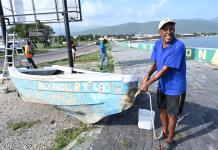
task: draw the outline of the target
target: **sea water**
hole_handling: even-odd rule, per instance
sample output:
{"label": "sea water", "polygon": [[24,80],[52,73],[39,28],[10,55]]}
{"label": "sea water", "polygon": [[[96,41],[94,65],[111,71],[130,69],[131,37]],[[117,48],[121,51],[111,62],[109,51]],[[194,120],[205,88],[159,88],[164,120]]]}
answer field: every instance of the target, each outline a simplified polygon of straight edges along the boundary
{"label": "sea water", "polygon": [[[200,37],[183,38],[179,39],[184,42],[186,47],[194,47],[199,48],[197,47],[206,48],[218,48],[218,36],[202,36]],[[142,43],[155,43],[155,41],[145,41]]]}
{"label": "sea water", "polygon": [[197,47],[212,48],[218,48],[218,36],[210,36],[206,37],[202,37],[188,38],[180,39],[185,43],[186,47]]}

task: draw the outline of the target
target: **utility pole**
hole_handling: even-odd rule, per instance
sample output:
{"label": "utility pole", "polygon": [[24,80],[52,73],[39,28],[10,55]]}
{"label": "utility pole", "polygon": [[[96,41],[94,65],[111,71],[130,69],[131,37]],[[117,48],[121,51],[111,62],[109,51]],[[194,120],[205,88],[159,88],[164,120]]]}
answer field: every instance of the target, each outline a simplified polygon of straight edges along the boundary
{"label": "utility pole", "polygon": [[0,20],[2,32],[2,38],[4,42],[6,48],[6,31],[5,18],[2,16],[4,16],[2,4],[1,0],[0,1],[0,17],[1,15]]}
{"label": "utility pole", "polygon": [[74,67],[72,53],[71,40],[70,33],[69,24],[68,15],[67,0],[62,0],[63,6],[64,18],[64,22],[66,35],[67,45],[68,53],[69,63],[69,67]]}

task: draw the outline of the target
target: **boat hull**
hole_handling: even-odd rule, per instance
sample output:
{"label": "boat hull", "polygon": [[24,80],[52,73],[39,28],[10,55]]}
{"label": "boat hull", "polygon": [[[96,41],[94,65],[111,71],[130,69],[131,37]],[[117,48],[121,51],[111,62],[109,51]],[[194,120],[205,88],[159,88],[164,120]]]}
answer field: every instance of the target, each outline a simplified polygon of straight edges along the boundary
{"label": "boat hull", "polygon": [[[78,75],[76,74],[68,75],[64,74],[58,75],[42,76],[32,75],[21,73],[15,68],[9,68],[9,72],[11,80],[20,94],[23,100],[27,102],[32,102],[37,103],[48,104],[53,105],[68,112],[71,115],[81,120],[82,122],[90,124],[97,122],[106,116],[117,113],[121,112],[131,107],[134,103],[133,98],[134,94],[137,90],[138,85],[138,81],[134,79],[134,80],[125,81],[124,78],[117,74],[116,78],[113,74],[106,74],[107,78],[103,76],[105,74],[82,74]],[[90,76],[90,80],[86,79]]]}

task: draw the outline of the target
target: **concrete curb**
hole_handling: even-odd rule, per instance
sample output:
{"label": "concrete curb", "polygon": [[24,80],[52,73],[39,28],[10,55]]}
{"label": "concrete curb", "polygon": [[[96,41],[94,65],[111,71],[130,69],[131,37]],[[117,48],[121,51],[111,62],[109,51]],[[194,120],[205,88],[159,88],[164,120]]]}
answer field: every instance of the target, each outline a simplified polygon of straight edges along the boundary
{"label": "concrete curb", "polygon": [[[206,62],[214,65],[218,65],[218,50],[217,48],[213,48],[195,47],[190,47],[186,48],[186,56],[191,59],[202,62]],[[116,44],[120,46],[125,47],[133,48],[145,50],[147,51],[152,52],[154,45],[154,44],[137,43],[119,42],[118,42],[114,44]]]}

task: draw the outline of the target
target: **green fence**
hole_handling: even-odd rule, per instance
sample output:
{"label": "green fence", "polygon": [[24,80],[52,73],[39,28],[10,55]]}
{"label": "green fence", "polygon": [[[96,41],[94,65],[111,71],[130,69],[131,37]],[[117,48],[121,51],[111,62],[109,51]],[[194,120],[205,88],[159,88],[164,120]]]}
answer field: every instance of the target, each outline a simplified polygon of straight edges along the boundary
{"label": "green fence", "polygon": [[[218,65],[218,49],[214,48],[186,48],[186,54],[187,58],[188,58],[199,61],[206,62],[212,64]],[[154,44],[137,43],[121,42],[116,42],[116,44],[124,47],[135,48],[136,48],[144,50],[151,52],[152,52],[154,45]]]}

